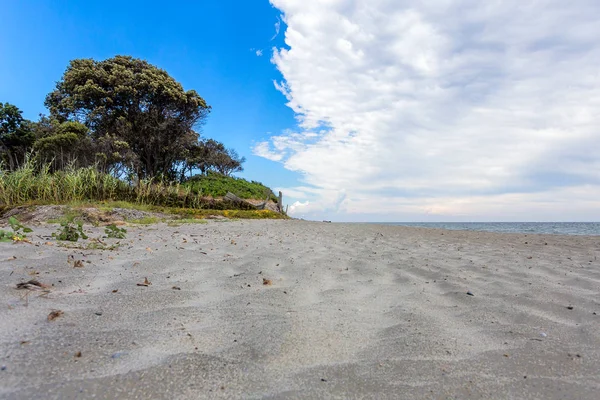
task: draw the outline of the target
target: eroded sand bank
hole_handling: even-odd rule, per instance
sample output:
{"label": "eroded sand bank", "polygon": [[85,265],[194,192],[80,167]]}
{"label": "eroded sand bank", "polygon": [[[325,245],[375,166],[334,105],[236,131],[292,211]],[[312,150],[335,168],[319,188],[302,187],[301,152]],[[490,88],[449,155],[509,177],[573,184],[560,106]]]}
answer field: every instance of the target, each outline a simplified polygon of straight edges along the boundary
{"label": "eroded sand bank", "polygon": [[[48,238],[57,225],[35,226],[31,244],[0,243],[0,397],[7,398],[184,398],[558,398],[597,399],[600,388],[600,238],[482,233],[368,225],[314,223],[299,221],[232,221],[199,225],[130,227],[118,251],[64,249]],[[15,289],[16,284],[32,279],[50,285],[49,293]],[[65,312],[51,322],[47,318],[52,309]],[[67,256],[83,261],[83,268],[74,268]],[[102,236],[102,229],[88,227],[92,237]],[[151,286],[137,286],[147,278]],[[103,239],[110,245],[117,239]]]}

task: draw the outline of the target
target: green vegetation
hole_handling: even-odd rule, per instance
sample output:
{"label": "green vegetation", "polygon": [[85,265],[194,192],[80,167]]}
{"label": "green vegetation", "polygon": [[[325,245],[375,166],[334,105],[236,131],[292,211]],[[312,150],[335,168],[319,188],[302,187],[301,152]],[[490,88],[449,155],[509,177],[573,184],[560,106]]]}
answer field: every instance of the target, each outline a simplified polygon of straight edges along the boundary
{"label": "green vegetation", "polygon": [[25,233],[29,233],[33,230],[23,225],[14,217],[9,217],[9,223],[13,232],[3,231],[5,230],[0,230],[0,242],[21,241],[27,238],[26,237]]}
{"label": "green vegetation", "polygon": [[84,239],[88,239],[88,236],[84,233],[83,228],[83,224],[80,220],[76,223],[66,222],[62,222],[57,232],[52,233],[52,237],[54,237],[58,240],[65,241],[78,242],[79,238]]}
{"label": "green vegetation", "polygon": [[145,206],[156,206],[201,209],[219,209],[236,208],[232,203],[214,201],[214,197],[219,197],[230,191],[243,198],[265,198],[266,194],[272,191],[258,182],[249,182],[243,179],[223,176],[214,173],[185,183],[167,183],[153,179],[143,180],[134,186],[109,174],[100,172],[93,167],[79,168],[70,168],[52,173],[49,163],[38,169],[32,161],[27,161],[15,171],[0,170],[0,207],[34,204],[63,204],[110,201],[122,201],[129,205],[132,203]]}
{"label": "green vegetation", "polygon": [[191,189],[193,194],[200,194],[205,196],[218,197],[226,196],[227,192],[231,192],[243,199],[264,199],[268,198],[276,202],[278,200],[272,193],[271,189],[258,182],[254,181],[250,182],[244,179],[232,177],[216,173],[209,173],[206,175],[201,175],[195,176],[183,183],[183,186]]}
{"label": "green vegetation", "polygon": [[186,90],[165,71],[145,61],[127,56],[117,56],[105,60],[79,59],[72,60],[53,91],[46,96],[45,104],[51,114],[41,116],[37,123],[23,118],[21,110],[9,103],[0,103],[0,160],[6,169],[13,171],[23,164],[28,154],[33,154],[33,159],[37,164],[49,165],[52,172],[72,168],[94,167],[100,172],[130,181],[151,180],[155,181],[182,182],[196,171],[205,174],[212,171],[226,175],[243,170],[244,157],[240,157],[236,151],[213,139],[201,138],[198,130],[207,120],[211,108],[195,90]]}
{"label": "green vegetation", "polygon": [[[272,216],[258,211],[248,204],[216,200],[230,192],[244,199],[276,199],[269,188],[257,182],[250,182],[229,175],[243,170],[244,157],[240,157],[236,151],[213,139],[201,138],[197,130],[207,119],[211,108],[195,90],[186,90],[165,71],[145,61],[127,56],[116,56],[102,61],[87,59],[72,60],[53,91],[46,96],[45,104],[50,113],[35,122],[24,119],[20,110],[12,104],[0,102],[0,210],[23,205],[64,204],[111,202],[122,202],[129,205],[197,210],[221,210],[245,208],[249,217]],[[66,236],[72,237],[73,219],[65,222]]]}
{"label": "green vegetation", "polygon": [[105,233],[107,238],[125,239],[127,231],[125,228],[118,228],[115,224],[111,224],[105,227]]}

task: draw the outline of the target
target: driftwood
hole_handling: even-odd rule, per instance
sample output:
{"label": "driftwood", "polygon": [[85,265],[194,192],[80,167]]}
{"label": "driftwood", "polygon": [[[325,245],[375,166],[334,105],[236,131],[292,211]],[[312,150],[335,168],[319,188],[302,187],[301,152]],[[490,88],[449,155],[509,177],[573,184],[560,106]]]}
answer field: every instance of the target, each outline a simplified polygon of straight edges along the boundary
{"label": "driftwood", "polygon": [[224,196],[223,200],[230,202],[236,205],[242,209],[248,210],[259,209],[263,209],[265,205],[263,203],[262,208],[259,208],[259,206],[256,206],[249,202],[241,198],[230,192],[229,192]]}
{"label": "driftwood", "polygon": [[[264,202],[255,205],[241,198],[230,192],[229,192],[224,196],[223,200],[234,204],[238,206],[243,209],[250,209],[263,210],[267,209],[269,203],[270,197],[270,193],[266,198]],[[277,211],[281,213],[283,212],[282,201],[282,195],[279,191],[280,198],[279,196],[279,201],[277,205]]]}
{"label": "driftwood", "polygon": [[254,207],[253,205],[247,202],[241,198],[230,192],[229,192],[224,196],[224,200],[226,200],[236,204],[245,204]]}

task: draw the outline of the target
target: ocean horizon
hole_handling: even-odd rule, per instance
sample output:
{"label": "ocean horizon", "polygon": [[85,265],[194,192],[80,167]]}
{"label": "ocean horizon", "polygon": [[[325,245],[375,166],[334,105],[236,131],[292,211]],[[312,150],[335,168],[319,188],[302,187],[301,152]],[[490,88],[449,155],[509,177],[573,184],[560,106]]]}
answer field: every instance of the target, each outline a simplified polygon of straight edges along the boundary
{"label": "ocean horizon", "polygon": [[456,230],[479,231],[503,233],[547,234],[568,235],[585,235],[600,236],[600,222],[372,222],[375,224],[416,227]]}

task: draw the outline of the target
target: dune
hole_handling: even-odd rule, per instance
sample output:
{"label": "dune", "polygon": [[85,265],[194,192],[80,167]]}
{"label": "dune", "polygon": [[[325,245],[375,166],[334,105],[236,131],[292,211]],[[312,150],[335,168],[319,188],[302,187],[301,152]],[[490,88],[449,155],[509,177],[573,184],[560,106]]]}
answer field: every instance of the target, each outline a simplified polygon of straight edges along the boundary
{"label": "dune", "polygon": [[[28,243],[0,243],[0,397],[9,399],[130,398],[194,399],[199,398],[368,398],[387,399],[490,398],[597,399],[600,392],[600,296],[600,237],[485,233],[360,224],[330,224],[301,221],[241,221],[169,226],[165,224],[129,227],[126,239],[100,239],[108,245],[119,245],[115,250],[76,248],[61,247],[51,236],[57,225],[36,225]],[[16,289],[17,284],[34,279],[47,288]],[[91,238],[101,237],[103,229],[85,226]],[[61,310],[62,314],[49,319],[52,310]]]}

